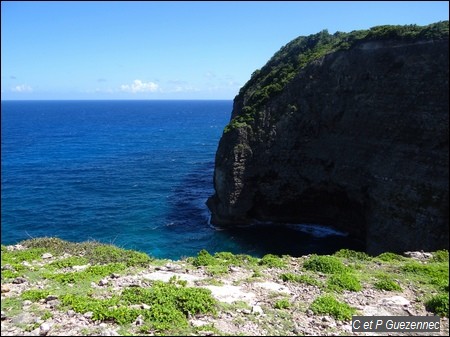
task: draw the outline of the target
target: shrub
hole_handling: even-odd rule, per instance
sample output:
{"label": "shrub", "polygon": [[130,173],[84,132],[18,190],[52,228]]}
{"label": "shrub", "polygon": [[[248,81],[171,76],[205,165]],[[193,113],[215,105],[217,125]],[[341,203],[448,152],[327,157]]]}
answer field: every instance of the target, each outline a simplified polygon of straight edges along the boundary
{"label": "shrub", "polygon": [[204,266],[213,265],[215,264],[215,260],[213,256],[210,254],[204,249],[202,249],[198,254],[196,258],[193,260],[192,264],[195,266]]}
{"label": "shrub", "polygon": [[355,275],[348,273],[343,273],[339,274],[336,274],[331,276],[328,281],[328,288],[332,290],[334,290],[340,292],[343,290],[355,291],[359,291],[363,288],[362,287],[359,280],[357,279]]}
{"label": "shrub", "polygon": [[333,254],[337,257],[345,258],[352,261],[368,261],[372,259],[369,255],[363,252],[360,252],[348,249],[342,249]]}
{"label": "shrub", "polygon": [[304,268],[308,270],[325,273],[341,273],[346,271],[347,269],[339,259],[333,256],[320,256],[313,254],[308,260],[304,262]]}
{"label": "shrub", "polygon": [[448,317],[449,315],[449,295],[448,293],[446,294],[442,294],[436,295],[434,296],[425,303],[426,309],[441,316],[445,316]]}
{"label": "shrub", "polygon": [[386,262],[399,261],[405,261],[406,259],[406,258],[400,255],[393,253],[389,252],[385,252],[377,256],[377,258],[381,260]]}
{"label": "shrub", "polygon": [[315,299],[311,305],[310,308],[314,313],[319,314],[328,314],[339,320],[350,320],[352,316],[357,310],[344,303],[342,303],[337,300],[331,295],[325,295]]}
{"label": "shrub", "polygon": [[286,299],[282,299],[275,302],[274,307],[277,309],[286,309],[290,307],[290,302]]}
{"label": "shrub", "polygon": [[287,266],[286,265],[282,258],[278,256],[271,254],[267,254],[263,256],[259,262],[260,265],[263,265],[268,267],[277,268],[284,268]]}
{"label": "shrub", "polygon": [[449,260],[449,254],[448,250],[439,250],[435,252],[434,251],[433,256],[431,261],[436,262],[448,262]]}
{"label": "shrub", "polygon": [[48,295],[49,297],[50,293],[48,290],[44,290],[30,289],[31,290],[27,290],[22,293],[21,296],[23,300],[29,300],[33,302],[36,302],[42,299],[45,299]]}
{"label": "shrub", "polygon": [[391,279],[388,275],[382,275],[378,277],[379,280],[375,283],[374,284],[375,288],[376,288],[380,290],[393,291],[401,291],[402,289],[400,285],[395,281]]}
{"label": "shrub", "polygon": [[[116,295],[111,298],[101,299],[96,299],[86,296],[75,296],[71,294],[62,296],[62,303],[72,308],[74,311],[82,313],[89,311],[93,311],[93,320],[107,321],[113,320],[119,324],[129,324],[135,321],[140,314],[145,319],[145,325],[151,329],[162,330],[174,330],[188,327],[187,317],[198,314],[215,313],[217,301],[211,296],[210,290],[202,288],[192,288],[183,286],[183,284],[174,279],[168,283],[157,281],[154,282],[151,288],[139,288],[133,287],[125,288],[120,295]],[[133,304],[141,304],[144,303],[150,305],[150,309],[134,309],[128,307]]]}
{"label": "shrub", "polygon": [[57,281],[63,284],[73,283],[77,283],[83,281],[99,281],[101,278],[117,272],[123,271],[127,267],[122,263],[110,263],[112,264],[90,266],[84,270],[79,272],[53,273],[46,274],[44,277],[48,279],[52,279]]}

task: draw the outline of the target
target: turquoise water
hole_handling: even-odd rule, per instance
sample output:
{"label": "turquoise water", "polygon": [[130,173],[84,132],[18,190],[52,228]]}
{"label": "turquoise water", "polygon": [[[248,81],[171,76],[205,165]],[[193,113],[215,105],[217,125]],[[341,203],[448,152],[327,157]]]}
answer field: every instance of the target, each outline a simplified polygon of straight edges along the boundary
{"label": "turquoise water", "polygon": [[226,230],[218,230],[209,224],[209,213],[205,203],[208,197],[213,194],[213,182],[214,156],[223,128],[228,123],[233,101],[2,101],[1,148],[2,152],[1,219],[2,244],[12,244],[31,237],[53,236],[76,242],[95,240],[145,252],[156,257],[176,259],[197,254],[198,250],[205,249],[211,252],[224,251],[262,256],[266,253],[300,255],[313,252],[330,253],[341,247],[354,247],[354,243],[341,234],[330,231],[319,231],[313,226],[289,226],[275,227],[270,225]]}

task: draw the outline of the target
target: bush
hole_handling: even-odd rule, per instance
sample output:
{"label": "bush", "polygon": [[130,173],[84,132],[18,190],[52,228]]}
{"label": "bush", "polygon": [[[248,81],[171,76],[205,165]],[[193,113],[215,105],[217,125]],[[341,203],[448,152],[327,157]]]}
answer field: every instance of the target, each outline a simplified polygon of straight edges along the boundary
{"label": "bush", "polygon": [[286,299],[280,299],[282,300],[278,300],[274,305],[275,308],[278,309],[286,309],[290,307],[290,302]]}
{"label": "bush", "polygon": [[[217,301],[212,296],[209,290],[202,288],[192,288],[183,286],[179,281],[171,280],[168,284],[160,281],[155,281],[151,288],[145,288],[129,287],[124,289],[120,295],[116,295],[111,298],[102,299],[98,299],[87,296],[75,296],[71,294],[65,295],[61,298],[63,304],[80,313],[84,313],[89,311],[93,311],[93,320],[106,321],[112,320],[122,325],[133,323],[140,314],[143,317],[146,325],[151,329],[162,330],[173,330],[185,328],[189,326],[187,318],[194,315],[199,314],[215,313]],[[129,308],[130,305],[143,303],[149,305],[150,309],[139,309]]]}
{"label": "bush", "polygon": [[442,316],[448,317],[449,315],[449,295],[448,293],[446,294],[441,294],[433,296],[432,298],[427,301],[426,301],[425,305],[427,310],[439,315]]}
{"label": "bush", "polygon": [[263,256],[259,262],[260,265],[263,265],[268,267],[277,268],[284,268],[287,266],[286,265],[282,258],[278,256],[271,254],[265,254],[267,255]]}
{"label": "bush", "polygon": [[334,290],[340,292],[343,290],[355,291],[359,291],[363,288],[362,287],[359,280],[357,279],[355,275],[348,273],[343,273],[339,274],[333,275],[329,278],[328,283],[328,288],[332,290]]}
{"label": "bush", "polygon": [[351,320],[352,316],[357,310],[344,303],[342,303],[337,300],[331,295],[325,295],[315,299],[311,305],[310,308],[314,313],[319,314],[328,314],[339,320]]}
{"label": "bush", "polygon": [[27,290],[22,293],[21,296],[23,300],[29,300],[33,302],[36,302],[42,299],[44,299],[51,294],[50,293],[48,290],[43,290],[29,289],[31,290]]}
{"label": "bush", "polygon": [[342,249],[333,254],[337,257],[345,258],[352,261],[367,261],[371,260],[371,257],[367,254],[363,252],[360,252],[348,249]]}
{"label": "bush", "polygon": [[385,252],[377,256],[377,258],[381,260],[386,262],[399,261],[405,261],[406,259],[406,258],[400,255],[393,253],[389,252]]}
{"label": "bush", "polygon": [[341,273],[346,271],[347,269],[339,259],[333,256],[320,256],[313,254],[303,265],[305,269],[313,271],[331,274],[334,273]]}
{"label": "bush", "polygon": [[431,261],[434,262],[448,262],[449,260],[449,254],[448,250],[439,250],[435,252],[434,251]]}
{"label": "bush", "polygon": [[379,279],[374,285],[377,289],[381,290],[392,291],[401,291],[402,289],[400,285],[395,281],[391,279],[388,275],[382,275],[378,277]]}
{"label": "bush", "polygon": [[202,249],[198,254],[196,258],[193,260],[192,264],[197,267],[202,266],[214,265],[216,261],[215,261],[214,257],[210,254],[204,249]]}

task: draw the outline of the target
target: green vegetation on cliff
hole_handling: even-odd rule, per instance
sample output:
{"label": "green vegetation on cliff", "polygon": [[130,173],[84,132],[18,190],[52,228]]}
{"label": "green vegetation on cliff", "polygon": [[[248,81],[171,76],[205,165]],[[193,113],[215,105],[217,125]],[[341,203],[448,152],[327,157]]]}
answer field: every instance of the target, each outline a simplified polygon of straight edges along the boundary
{"label": "green vegetation on cliff", "polygon": [[[281,48],[261,69],[254,71],[250,79],[240,90],[234,102],[242,102],[241,109],[231,122],[226,126],[224,131],[227,132],[235,128],[245,127],[252,124],[262,106],[275,96],[283,91],[285,87],[305,66],[327,54],[341,50],[347,50],[365,42],[385,40],[392,40],[402,42],[412,42],[420,40],[431,40],[448,39],[449,33],[449,21],[442,21],[425,26],[411,25],[387,25],[377,26],[367,30],[359,30],[348,33],[340,32],[329,34],[327,30],[311,35],[298,37]],[[295,106],[290,108],[295,110]]]}

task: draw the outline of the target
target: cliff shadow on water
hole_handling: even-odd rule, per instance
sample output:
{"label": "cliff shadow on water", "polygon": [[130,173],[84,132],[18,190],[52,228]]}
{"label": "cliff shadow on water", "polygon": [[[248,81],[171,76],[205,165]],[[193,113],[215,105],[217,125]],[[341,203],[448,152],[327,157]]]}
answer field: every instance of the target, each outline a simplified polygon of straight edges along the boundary
{"label": "cliff shadow on water", "polygon": [[346,248],[360,251],[364,250],[364,244],[342,232],[337,231],[330,227],[308,224],[257,223],[250,225],[226,227],[215,226],[210,224],[210,213],[205,203],[207,198],[213,190],[212,179],[214,166],[213,162],[199,163],[183,178],[179,184],[173,187],[169,200],[169,210],[166,218],[167,224],[164,229],[167,235],[172,237],[170,241],[179,243],[172,245],[172,255],[178,257],[196,255],[201,249],[205,249],[211,253],[227,251],[237,254],[248,254],[259,257],[269,254],[299,256],[313,253],[322,254],[331,254],[340,249]]}

